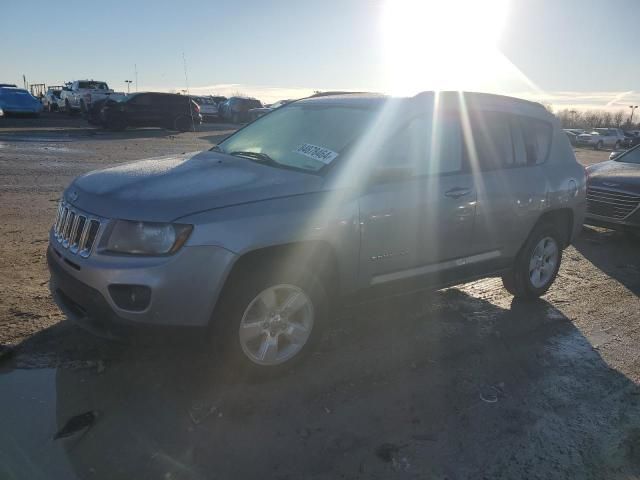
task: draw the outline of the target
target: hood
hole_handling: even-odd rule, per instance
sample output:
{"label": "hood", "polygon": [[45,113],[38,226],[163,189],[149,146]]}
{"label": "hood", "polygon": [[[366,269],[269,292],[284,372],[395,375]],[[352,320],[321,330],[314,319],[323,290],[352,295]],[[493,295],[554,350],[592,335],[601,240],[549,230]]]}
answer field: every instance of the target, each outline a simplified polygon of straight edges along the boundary
{"label": "hood", "polygon": [[588,177],[588,182],[590,186],[618,189],[628,191],[632,193],[640,193],[640,164],[628,163],[613,160],[600,163],[587,167]]}
{"label": "hood", "polygon": [[64,199],[82,210],[102,217],[135,220],[166,222],[197,212],[250,202],[320,191],[325,183],[321,176],[263,165],[249,160],[209,151],[139,161],[92,172],[79,177],[66,189]]}

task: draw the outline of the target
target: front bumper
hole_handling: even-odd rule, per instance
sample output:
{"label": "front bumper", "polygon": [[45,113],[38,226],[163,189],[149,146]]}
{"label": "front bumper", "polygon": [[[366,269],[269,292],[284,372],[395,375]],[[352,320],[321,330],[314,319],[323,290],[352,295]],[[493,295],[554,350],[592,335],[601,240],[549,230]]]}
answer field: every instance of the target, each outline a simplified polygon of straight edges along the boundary
{"label": "front bumper", "polygon": [[[235,260],[235,254],[223,248],[210,246],[200,246],[184,247],[174,255],[166,257],[144,257],[103,255],[95,253],[85,260],[60,247],[56,240],[50,238],[47,259],[51,276],[50,286],[55,300],[63,311],[73,320],[88,325],[97,323],[103,326],[131,325],[184,326],[206,326],[209,322],[224,282]],[[135,285],[148,287],[151,291],[150,302],[144,310],[134,311],[120,308],[113,299],[109,289],[110,285]]]}
{"label": "front bumper", "polygon": [[640,212],[636,212],[624,220],[620,220],[609,217],[595,215],[587,213],[584,223],[588,225],[603,227],[623,231],[640,231]]}

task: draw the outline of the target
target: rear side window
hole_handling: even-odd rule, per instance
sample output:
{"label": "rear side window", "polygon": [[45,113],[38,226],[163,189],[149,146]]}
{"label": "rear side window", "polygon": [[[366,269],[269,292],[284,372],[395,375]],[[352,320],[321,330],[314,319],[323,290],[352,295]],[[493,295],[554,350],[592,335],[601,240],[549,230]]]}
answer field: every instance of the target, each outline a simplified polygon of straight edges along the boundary
{"label": "rear side window", "polygon": [[548,122],[534,118],[497,112],[479,112],[470,114],[471,135],[466,138],[466,150],[472,169],[487,170],[492,170],[540,164],[546,161],[550,150],[552,134],[552,125]]}
{"label": "rear side window", "polygon": [[529,117],[519,117],[521,126],[523,130],[527,160],[527,165],[534,165],[544,163],[548,158],[550,150],[552,138],[552,126],[549,122]]}
{"label": "rear side window", "polygon": [[465,138],[467,153],[472,170],[494,170],[514,165],[515,160],[511,129],[511,116],[505,113],[476,111],[471,114],[469,119],[472,133]]}

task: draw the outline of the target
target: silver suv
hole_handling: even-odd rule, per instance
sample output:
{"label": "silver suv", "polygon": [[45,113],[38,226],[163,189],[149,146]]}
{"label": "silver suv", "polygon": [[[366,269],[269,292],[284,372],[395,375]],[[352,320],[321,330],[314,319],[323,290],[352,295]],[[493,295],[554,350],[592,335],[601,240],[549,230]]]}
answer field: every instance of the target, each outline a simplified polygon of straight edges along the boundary
{"label": "silver suv", "polygon": [[316,340],[334,302],[367,292],[374,295],[426,287],[439,288],[482,277],[501,276],[506,289],[517,297],[532,298],[546,293],[557,275],[563,251],[582,227],[585,207],[585,175],[557,121],[539,104],[507,97],[476,93],[426,92],[411,98],[393,98],[368,94],[326,96],[295,101],[242,128],[210,151],[137,162],[84,174],[65,190],[51,234],[48,252],[53,296],[71,319],[103,334],[118,334],[121,328],[133,325],[206,326],[216,344],[246,367],[269,371],[299,360]]}

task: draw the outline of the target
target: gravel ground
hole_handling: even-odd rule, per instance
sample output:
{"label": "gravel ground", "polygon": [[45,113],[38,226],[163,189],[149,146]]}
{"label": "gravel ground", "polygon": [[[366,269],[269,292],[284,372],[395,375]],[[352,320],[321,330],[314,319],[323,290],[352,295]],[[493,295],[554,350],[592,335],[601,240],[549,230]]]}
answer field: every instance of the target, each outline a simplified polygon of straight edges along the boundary
{"label": "gravel ground", "polygon": [[[0,129],[0,343],[16,348],[13,357],[0,365],[0,478],[112,478],[328,478],[520,478],[640,478],[640,299],[640,244],[618,233],[589,227],[565,253],[559,278],[545,298],[533,303],[516,303],[496,279],[488,279],[429,294],[419,293],[342,309],[326,331],[317,353],[289,375],[263,382],[232,376],[194,345],[202,342],[188,335],[131,346],[98,340],[70,325],[49,298],[45,259],[46,239],[60,192],[75,176],[88,170],[142,158],[208,148],[235,129],[232,125],[206,124],[194,133],[173,134],[159,130],[139,130],[114,134],[88,129],[81,119],[47,114],[39,119],[2,120]],[[91,411],[93,425],[66,439],[51,438],[75,414]],[[608,152],[576,151],[583,165],[607,159]]]}

